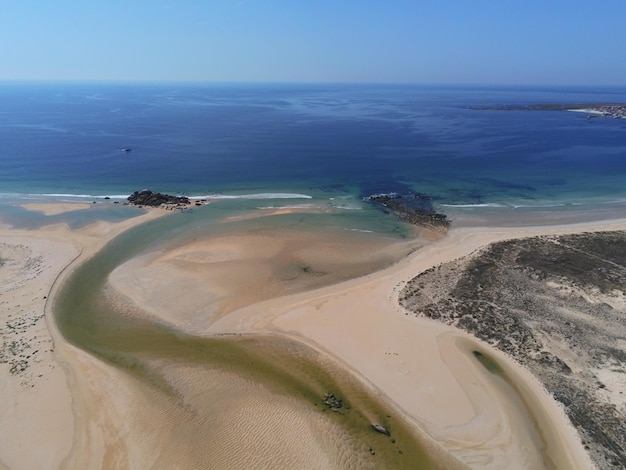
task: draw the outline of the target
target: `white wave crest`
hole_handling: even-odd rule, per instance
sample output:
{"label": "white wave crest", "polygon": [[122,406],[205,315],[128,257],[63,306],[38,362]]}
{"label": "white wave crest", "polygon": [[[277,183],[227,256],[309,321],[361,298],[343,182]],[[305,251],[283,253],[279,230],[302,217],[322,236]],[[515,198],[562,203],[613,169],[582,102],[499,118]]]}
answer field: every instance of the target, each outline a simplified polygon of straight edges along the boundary
{"label": "white wave crest", "polygon": [[288,205],[270,206],[261,206],[257,209],[264,210],[271,210],[292,209],[312,209],[316,210],[325,208],[323,206],[315,204],[286,204]]}
{"label": "white wave crest", "polygon": [[236,195],[214,194],[210,194],[201,196],[189,196],[190,199],[245,199],[249,200],[264,199],[312,199],[312,196],[294,193],[257,193],[253,194],[242,194]]}
{"label": "white wave crest", "polygon": [[487,207],[492,208],[500,208],[511,207],[510,205],[499,203],[480,203],[478,204],[438,204],[442,207],[459,208],[483,208]]}

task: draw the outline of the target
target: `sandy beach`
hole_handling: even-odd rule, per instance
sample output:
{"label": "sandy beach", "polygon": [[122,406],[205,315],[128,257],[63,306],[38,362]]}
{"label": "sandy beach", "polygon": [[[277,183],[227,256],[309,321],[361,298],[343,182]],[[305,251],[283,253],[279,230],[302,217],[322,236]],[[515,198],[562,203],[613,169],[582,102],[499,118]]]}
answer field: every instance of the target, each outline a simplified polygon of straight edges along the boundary
{"label": "sandy beach", "polygon": [[[4,226],[0,231],[0,330],[1,394],[3,398],[0,404],[0,468],[17,469],[48,468],[63,468],[62,462],[71,453],[76,435],[75,418],[80,411],[76,408],[76,400],[81,394],[80,389],[70,388],[69,379],[73,374],[89,373],[98,364],[66,344],[58,334],[50,314],[51,293],[62,277],[69,272],[68,267],[92,255],[110,238],[134,225],[159,215],[154,212],[117,224],[97,223],[77,231],[72,231],[65,225],[49,225],[36,230],[22,230]],[[28,208],[51,215],[87,208],[82,204],[38,204]],[[70,365],[71,360],[83,360],[86,367],[73,369]]]}
{"label": "sandy beach", "polygon": [[[537,468],[581,469],[594,468],[565,412],[528,371],[492,347],[455,328],[408,314],[398,303],[398,294],[407,281],[429,268],[467,255],[495,241],[540,235],[626,229],[626,219],[534,227],[454,227],[447,235],[393,244],[367,237],[326,240],[319,235],[301,233],[250,233],[197,240],[131,259],[116,269],[108,278],[108,296],[120,305],[130,305],[147,318],[200,337],[271,335],[291,339],[314,352],[338,374],[347,374],[407,420],[443,468]],[[152,358],[148,362],[174,384],[188,407],[182,411],[151,386],[65,342],[52,318],[52,302],[63,281],[78,264],[98,252],[115,235],[166,212],[153,211],[117,224],[100,222],[73,231],[64,225],[47,226],[34,230],[0,229],[1,286],[2,396],[0,415],[0,469],[54,468],[242,468],[251,465],[260,468],[376,468],[376,460],[350,460],[352,446],[336,445],[346,439],[340,426],[329,429],[317,410],[309,410],[263,386],[253,387],[234,374]],[[208,421],[223,429],[224,441],[219,445],[202,436]],[[495,360],[508,379],[490,372],[477,358],[477,352]],[[248,435],[259,436],[259,428],[271,429],[275,439],[247,440]],[[69,207],[29,207],[52,215]],[[225,398],[208,410],[209,393]],[[370,455],[354,442],[354,455]]]}

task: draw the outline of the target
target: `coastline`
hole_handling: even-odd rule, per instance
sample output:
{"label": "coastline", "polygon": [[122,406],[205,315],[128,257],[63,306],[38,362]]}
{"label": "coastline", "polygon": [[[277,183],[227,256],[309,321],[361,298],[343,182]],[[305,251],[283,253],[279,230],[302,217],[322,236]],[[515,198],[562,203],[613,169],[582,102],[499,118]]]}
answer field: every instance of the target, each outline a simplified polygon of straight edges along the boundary
{"label": "coastline", "polygon": [[[400,293],[400,302],[411,314],[432,319],[468,332],[502,351],[531,372],[563,407],[580,434],[582,442],[599,468],[614,468],[625,461],[626,444],[623,433],[623,424],[626,413],[624,406],[624,340],[626,333],[623,320],[624,304],[623,286],[626,280],[623,255],[626,236],[625,231],[611,231],[525,238],[494,243],[475,253],[435,267],[410,280]],[[488,355],[476,356],[487,364]]]}
{"label": "coastline", "polygon": [[[456,259],[497,240],[539,235],[626,228],[626,219],[555,226],[454,228],[445,237],[431,242],[389,267],[361,277],[302,292],[280,291],[277,298],[256,299],[248,305],[231,305],[218,315],[197,324],[187,324],[186,330],[204,336],[238,334],[277,334],[298,339],[333,358],[339,369],[346,368],[408,417],[433,442],[473,468],[501,468],[503,463],[520,462],[520,466],[542,464],[546,455],[561,468],[592,468],[576,434],[563,413],[532,376],[509,359],[455,329],[423,319],[407,316],[397,301],[402,286],[416,274],[446,260]],[[166,214],[162,211],[151,211],[145,215],[116,224],[99,222],[74,231],[62,226],[50,226],[35,230],[1,229],[0,241],[13,247],[18,239],[31,250],[37,247],[35,240],[51,240],[38,248],[46,261],[53,252],[59,255],[44,274],[31,280],[25,270],[23,297],[52,289],[45,304],[47,329],[55,345],[52,359],[41,362],[54,366],[54,385],[36,385],[27,393],[15,383],[8,402],[13,418],[3,422],[3,433],[14,436],[0,450],[0,463],[9,468],[31,468],[44,457],[76,468],[101,468],[116,451],[124,455],[127,466],[150,454],[150,445],[164,444],[159,436],[152,436],[148,442],[140,442],[131,432],[168,418],[157,411],[158,397],[147,386],[134,383],[129,376],[63,341],[50,314],[56,290],[80,261],[94,254],[112,237],[149,219]],[[473,361],[468,348],[486,348],[518,383],[518,395],[527,408],[511,401],[477,361]],[[148,301],[155,286],[124,293],[123,287],[134,285],[113,282],[114,289],[132,298],[132,302],[146,312],[155,312],[155,304]],[[45,435],[49,446],[24,461],[20,450],[31,440]],[[205,261],[207,246],[195,244],[188,249],[179,246],[178,255],[194,254],[196,263]],[[213,248],[212,256],[233,257],[233,245],[223,244]],[[182,268],[178,275],[182,288],[199,275]],[[55,409],[37,409],[33,403],[55,402]],[[160,318],[175,325],[181,322],[161,311]],[[40,425],[57,413],[54,429]],[[123,422],[124,410],[142,423]],[[86,433],[67,432],[75,426],[91,430]],[[242,237],[235,245],[245,246],[253,239]],[[252,243],[251,249],[258,257],[263,248]],[[494,412],[486,404],[491,400],[499,405]],[[136,267],[131,266],[126,275],[137,275]],[[527,411],[539,421],[528,423]],[[311,246],[311,257],[323,252]],[[188,312],[198,307],[191,298]],[[506,429],[508,442],[502,439],[501,429]],[[13,435],[20,419],[21,434]],[[231,290],[226,296],[238,296],[238,290]],[[232,272],[243,272],[243,264]],[[93,429],[93,423],[99,423],[100,429]],[[89,400],[97,396],[96,405]],[[20,308],[16,300],[12,307]]]}

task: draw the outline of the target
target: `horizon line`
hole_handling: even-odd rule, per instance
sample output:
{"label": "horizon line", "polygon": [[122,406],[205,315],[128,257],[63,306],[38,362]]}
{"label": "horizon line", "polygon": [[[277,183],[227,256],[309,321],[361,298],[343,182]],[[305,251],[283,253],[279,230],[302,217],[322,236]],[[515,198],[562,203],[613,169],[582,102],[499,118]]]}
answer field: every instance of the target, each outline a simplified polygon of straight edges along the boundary
{"label": "horizon line", "polygon": [[285,86],[294,85],[321,86],[325,85],[332,86],[432,86],[440,87],[444,86],[455,87],[524,87],[529,88],[552,87],[564,87],[579,88],[584,87],[607,88],[626,88],[626,84],[588,83],[569,83],[571,84],[549,82],[545,83],[481,82],[456,82],[442,81],[438,82],[426,81],[332,81],[313,81],[295,80],[291,81],[281,80],[199,80],[177,79],[173,80],[155,79],[90,79],[52,78],[0,78],[0,83],[21,84],[100,84],[123,85],[218,85],[244,86],[248,85]]}

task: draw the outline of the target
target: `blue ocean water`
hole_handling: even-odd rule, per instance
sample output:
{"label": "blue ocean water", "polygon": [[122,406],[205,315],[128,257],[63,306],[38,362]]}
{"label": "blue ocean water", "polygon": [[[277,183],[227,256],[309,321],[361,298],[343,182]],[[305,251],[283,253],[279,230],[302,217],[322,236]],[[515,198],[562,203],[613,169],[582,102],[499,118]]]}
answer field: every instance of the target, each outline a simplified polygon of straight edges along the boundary
{"label": "blue ocean water", "polygon": [[378,192],[415,191],[430,194],[440,206],[546,206],[594,201],[601,203],[626,200],[626,119],[588,119],[582,114],[564,111],[516,111],[476,110],[473,106],[546,103],[626,102],[626,88],[504,87],[377,85],[165,84],[5,83],[0,84],[0,197],[15,198],[86,196],[124,196],[143,188],[179,194],[237,196],[265,193],[265,198],[309,196],[349,207],[362,196]]}

